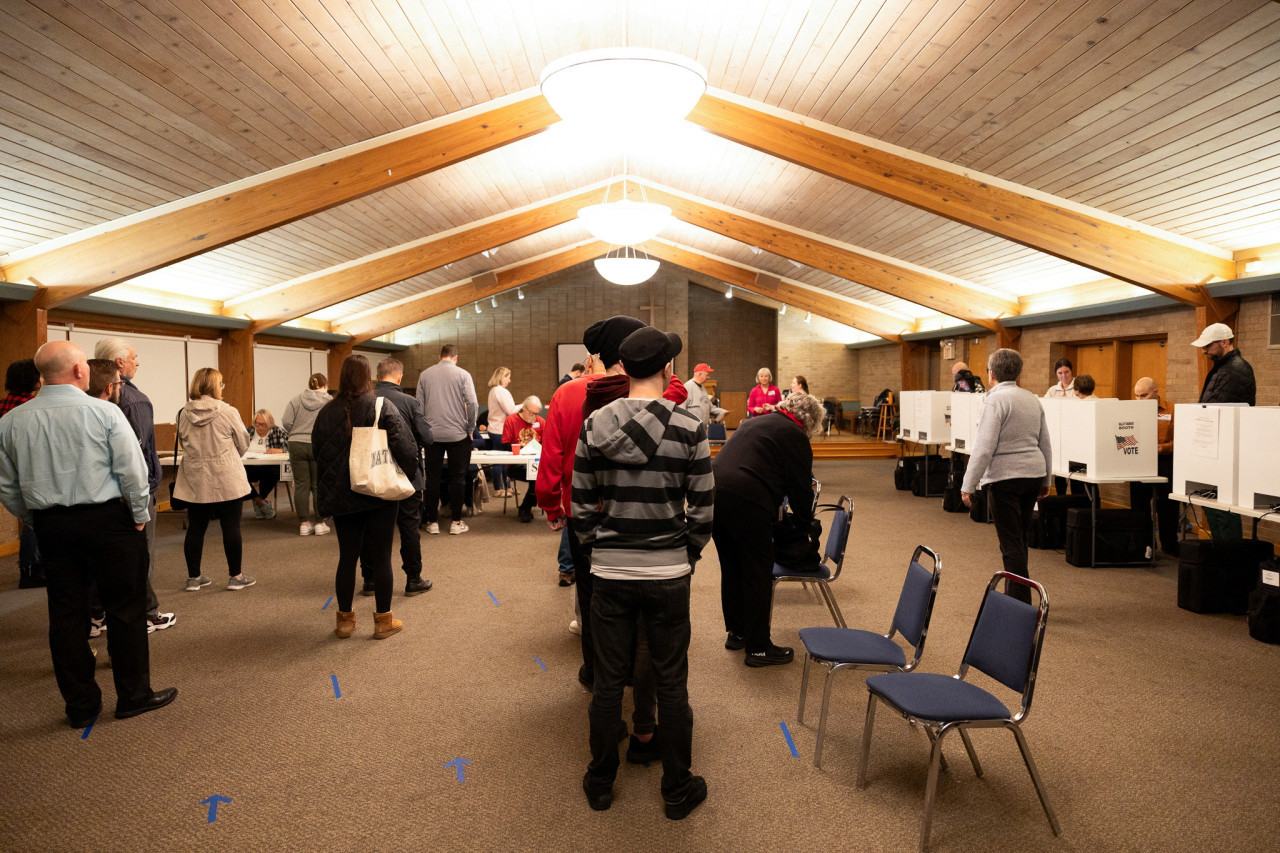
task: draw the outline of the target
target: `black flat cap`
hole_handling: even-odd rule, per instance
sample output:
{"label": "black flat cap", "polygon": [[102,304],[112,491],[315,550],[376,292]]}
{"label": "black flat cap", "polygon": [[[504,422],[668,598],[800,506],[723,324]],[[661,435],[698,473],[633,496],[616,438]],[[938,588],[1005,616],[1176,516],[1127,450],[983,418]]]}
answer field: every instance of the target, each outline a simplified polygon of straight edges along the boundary
{"label": "black flat cap", "polygon": [[620,346],[619,353],[622,362],[629,376],[639,379],[643,379],[655,375],[682,350],[682,342],[679,336],[674,333],[665,333],[653,327],[646,326],[631,333]]}

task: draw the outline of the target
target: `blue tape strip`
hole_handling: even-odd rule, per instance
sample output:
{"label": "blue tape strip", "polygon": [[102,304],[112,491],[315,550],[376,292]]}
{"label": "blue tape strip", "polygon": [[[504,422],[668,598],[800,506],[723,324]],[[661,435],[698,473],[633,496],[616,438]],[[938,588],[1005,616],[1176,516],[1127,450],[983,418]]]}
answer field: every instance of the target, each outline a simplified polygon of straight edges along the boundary
{"label": "blue tape strip", "polygon": [[785,721],[781,721],[780,725],[790,751],[793,757],[798,758],[799,756],[793,738]]}
{"label": "blue tape strip", "polygon": [[331,675],[331,679],[335,698],[341,698],[341,693],[340,691],[336,674]]}
{"label": "blue tape strip", "polygon": [[495,606],[500,606],[499,602],[491,591],[486,591],[489,596],[492,600]]}
{"label": "blue tape strip", "polygon": [[322,607],[322,611],[327,609],[329,605],[333,600],[333,596],[330,596]]}
{"label": "blue tape strip", "polygon": [[534,659],[537,664],[543,671],[547,671],[547,666],[541,661],[540,657],[536,656],[535,655]]}
{"label": "blue tape strip", "polygon": [[95,716],[88,726],[84,730],[82,734],[80,739],[87,739],[94,725],[96,724],[97,716]]}

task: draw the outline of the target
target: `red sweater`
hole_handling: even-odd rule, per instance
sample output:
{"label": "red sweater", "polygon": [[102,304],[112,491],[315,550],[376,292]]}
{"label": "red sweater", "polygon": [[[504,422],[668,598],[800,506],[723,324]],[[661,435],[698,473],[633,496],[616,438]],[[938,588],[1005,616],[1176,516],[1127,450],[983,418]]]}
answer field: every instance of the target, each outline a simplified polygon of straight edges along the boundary
{"label": "red sweater", "polygon": [[[601,378],[600,374],[577,378],[560,386],[551,399],[542,438],[542,449],[536,486],[537,505],[546,512],[549,522],[570,514],[571,485],[575,453],[584,418],[583,409],[587,398],[588,384]],[[683,384],[674,373],[663,397],[681,405],[689,396]],[[627,394],[625,386],[619,396]]]}

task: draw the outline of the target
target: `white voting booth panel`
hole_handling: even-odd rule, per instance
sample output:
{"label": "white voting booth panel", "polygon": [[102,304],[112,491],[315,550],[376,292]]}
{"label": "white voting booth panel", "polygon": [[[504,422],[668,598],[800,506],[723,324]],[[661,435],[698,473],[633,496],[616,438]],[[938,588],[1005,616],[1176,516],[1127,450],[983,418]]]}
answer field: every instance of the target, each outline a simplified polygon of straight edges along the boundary
{"label": "white voting booth panel", "polygon": [[1061,426],[1062,468],[1069,473],[1079,473],[1098,478],[1140,478],[1157,476],[1157,405],[1155,400],[1122,400],[1105,399],[1065,401],[1061,411]]}
{"label": "white voting booth panel", "polygon": [[976,436],[977,426],[985,400],[985,394],[979,393],[952,392],[950,413],[951,443],[956,450],[971,452],[971,444]]}
{"label": "white voting booth panel", "polygon": [[1229,505],[1237,503],[1237,481],[1239,470],[1239,438],[1240,416],[1247,407],[1232,405],[1177,404],[1174,408],[1174,475],[1172,490],[1176,494],[1192,495],[1208,489],[1216,490],[1218,503]]}
{"label": "white voting booth panel", "polygon": [[1239,463],[1237,504],[1250,509],[1268,509],[1280,502],[1280,450],[1277,446],[1277,440],[1280,436],[1280,407],[1243,408],[1239,413]]}
{"label": "white voting booth panel", "polygon": [[1065,475],[1067,470],[1063,455],[1062,432],[1062,410],[1068,401],[1064,398],[1040,398],[1040,402],[1045,415],[1052,453],[1051,469],[1053,474]]}
{"label": "white voting booth panel", "polygon": [[900,431],[901,437],[917,441],[945,443],[950,442],[951,434],[948,418],[951,402],[951,392],[925,391],[905,391],[901,394],[900,417]]}

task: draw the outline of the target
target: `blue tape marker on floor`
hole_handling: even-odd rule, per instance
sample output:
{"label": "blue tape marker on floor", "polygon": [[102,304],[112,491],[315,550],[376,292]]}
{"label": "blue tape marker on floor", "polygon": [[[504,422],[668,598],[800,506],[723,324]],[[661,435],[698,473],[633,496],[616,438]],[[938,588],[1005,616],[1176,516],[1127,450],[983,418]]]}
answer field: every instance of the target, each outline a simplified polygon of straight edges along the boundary
{"label": "blue tape marker on floor", "polygon": [[335,698],[341,698],[341,693],[339,687],[337,678],[335,673],[335,675],[331,675],[331,679]]}
{"label": "blue tape marker on floor", "polygon": [[781,721],[780,725],[790,751],[793,757],[798,758],[799,756],[793,738],[785,721]]}
{"label": "blue tape marker on floor", "polygon": [[329,605],[333,600],[333,596],[330,596],[322,607],[322,611],[327,609]]}
{"label": "blue tape marker on floor", "polygon": [[543,671],[546,671],[547,669],[546,665],[541,661],[540,657],[534,656],[534,660]]}
{"label": "blue tape marker on floor", "polygon": [[486,591],[490,598],[492,599],[495,606],[500,606],[499,602],[491,591]]}
{"label": "blue tape marker on floor", "polygon": [[87,739],[93,727],[96,723],[97,716],[95,716],[88,726],[84,730],[81,736],[81,739]]}

